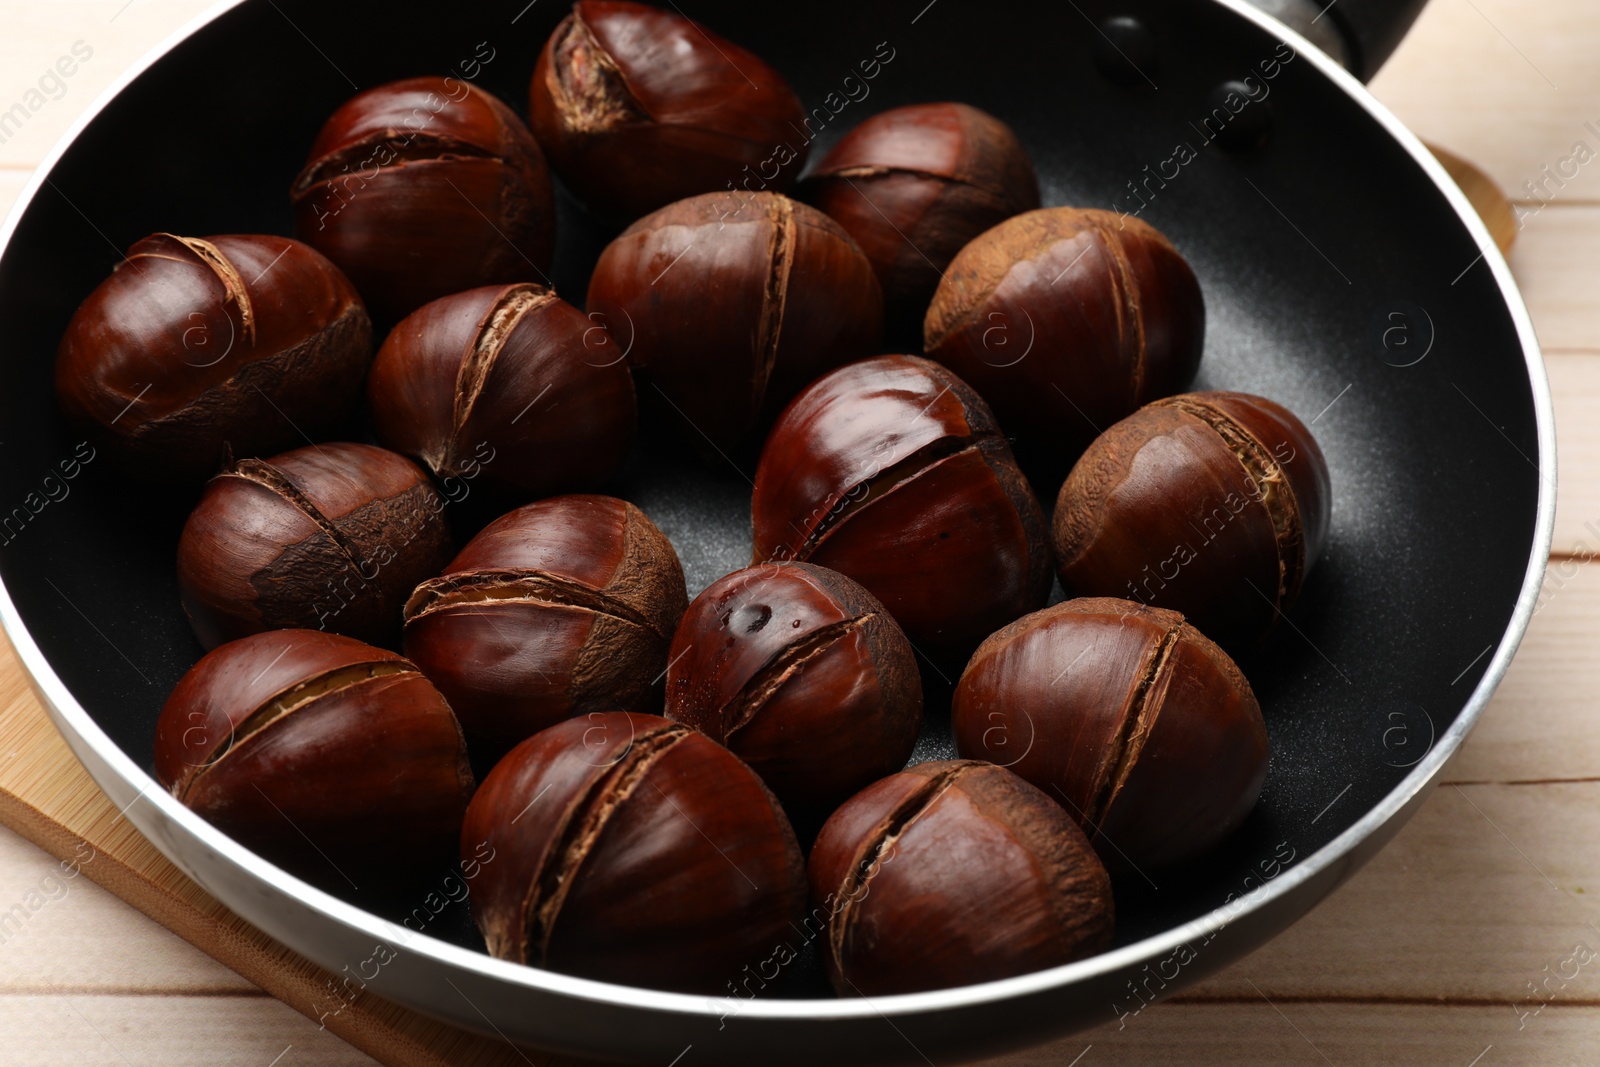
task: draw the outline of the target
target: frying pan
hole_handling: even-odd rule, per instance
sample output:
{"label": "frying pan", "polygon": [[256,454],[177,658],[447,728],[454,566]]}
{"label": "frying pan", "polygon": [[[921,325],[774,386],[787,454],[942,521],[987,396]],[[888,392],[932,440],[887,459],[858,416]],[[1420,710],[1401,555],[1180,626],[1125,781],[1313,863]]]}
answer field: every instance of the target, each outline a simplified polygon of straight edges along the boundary
{"label": "frying pan", "polygon": [[[932,1063],[979,1057],[1114,1020],[1136,1026],[1141,1007],[1218,969],[1287,927],[1375,853],[1422,801],[1501,679],[1533,610],[1553,529],[1554,447],[1549,391],[1531,325],[1502,257],[1444,171],[1358,81],[1299,35],[1237,0],[816,0],[804,6],[682,0],[687,13],[771,59],[810,106],[827,106],[814,154],[874,110],[937,98],[969,101],[1012,123],[1034,155],[1046,202],[1134,210],[1166,232],[1196,268],[1210,314],[1199,388],[1238,388],[1276,398],[1312,425],[1330,462],[1334,491],[1331,543],[1288,621],[1244,664],[1265,709],[1273,755],[1262,800],[1243,829],[1204,861],[1118,885],[1118,942],[1108,954],[1010,980],[871,1001],[823,996],[812,946],[796,931],[798,960],[753,1000],[747,975],[730,975],[728,997],[697,997],[598,983],[494,960],[483,953],[463,904],[403,925],[416,903],[326,893],[274,867],[209,827],[162,792],[149,774],[156,713],[168,689],[201,652],[178,609],[172,553],[191,495],[126,482],[99,456],[61,477],[79,443],[51,401],[52,352],[72,310],[144,233],[291,232],[286,189],[322,119],[354,89],[417,73],[456,71],[486,43],[493,54],[476,81],[520,107],[537,49],[564,12],[558,0],[467,5],[249,0],[220,4],[135,69],[81,121],[41,170],[8,223],[0,274],[0,448],[0,618],[56,724],[110,800],[181,869],[249,922],[347,980],[309,1012],[329,1015],[363,989],[464,1027],[571,1054],[643,1063]],[[638,502],[678,545],[693,592],[748,560],[748,486],[738,470],[697,465],[647,438],[613,490]],[[1420,4],[1343,0],[1327,9],[1279,5],[1365,76],[1381,63]],[[577,296],[608,234],[564,202],[556,287]],[[915,758],[949,755],[948,723],[934,710]],[[1244,79],[1249,101],[1218,123],[1224,83]],[[891,53],[871,82],[844,84],[862,60]]]}

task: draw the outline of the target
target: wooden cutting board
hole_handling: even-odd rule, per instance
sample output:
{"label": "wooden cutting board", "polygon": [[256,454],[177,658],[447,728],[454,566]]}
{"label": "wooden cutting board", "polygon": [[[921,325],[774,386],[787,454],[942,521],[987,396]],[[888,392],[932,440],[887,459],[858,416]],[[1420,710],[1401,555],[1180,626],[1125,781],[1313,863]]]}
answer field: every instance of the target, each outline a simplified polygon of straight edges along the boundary
{"label": "wooden cutting board", "polygon": [[[87,876],[273,996],[316,1021],[318,1004],[326,1006],[330,974],[247,924],[181,873],[123,817],[82,767],[44,711],[8,641],[0,640],[0,822],[59,859],[76,862]],[[323,1021],[334,1034],[389,1067],[514,1067],[553,1063],[547,1053],[522,1052],[503,1040],[486,1039],[424,1017],[366,992],[340,1013],[327,1015]]]}

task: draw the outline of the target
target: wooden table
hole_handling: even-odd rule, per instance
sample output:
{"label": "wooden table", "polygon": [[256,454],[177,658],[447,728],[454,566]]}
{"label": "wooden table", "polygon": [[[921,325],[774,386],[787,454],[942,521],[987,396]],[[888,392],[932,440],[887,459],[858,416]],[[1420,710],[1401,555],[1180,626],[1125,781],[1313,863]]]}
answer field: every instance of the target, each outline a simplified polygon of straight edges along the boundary
{"label": "wooden table", "polygon": [[[1434,1064],[1477,1067],[1600,1063],[1600,731],[1593,726],[1600,627],[1600,312],[1600,162],[1573,163],[1576,141],[1600,153],[1600,9],[1585,0],[1435,0],[1373,89],[1421,135],[1482,165],[1516,200],[1522,228],[1511,261],[1545,348],[1556,404],[1562,465],[1555,551],[1545,601],[1504,684],[1445,781],[1393,844],[1337,894],[1275,942],[1199,987],[1128,1020],[999,1062],[1007,1064]],[[11,832],[0,829],[0,913],[21,901],[43,901],[20,930],[0,934],[0,1064],[367,1065],[374,1062],[83,877],[63,880],[57,861]],[[0,141],[0,206],[8,206],[52,144],[89,102],[139,56],[207,5],[203,0],[0,0],[0,112],[17,102],[40,102],[20,129]],[[77,67],[36,98],[25,95],[79,41]],[[15,660],[0,648],[0,699],[21,699]],[[18,754],[0,750],[0,767]]]}

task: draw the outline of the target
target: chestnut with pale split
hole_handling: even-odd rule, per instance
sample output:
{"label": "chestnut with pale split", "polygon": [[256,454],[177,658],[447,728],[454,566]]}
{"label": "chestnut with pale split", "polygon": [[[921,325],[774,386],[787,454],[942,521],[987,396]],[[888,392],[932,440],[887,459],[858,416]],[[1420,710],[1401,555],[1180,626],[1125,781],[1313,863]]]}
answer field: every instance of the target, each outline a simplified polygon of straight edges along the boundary
{"label": "chestnut with pale split", "polygon": [[595,713],[551,727],[520,744],[489,773],[467,810],[461,836],[463,858],[486,841],[497,857],[472,886],[473,911],[491,954],[499,958],[631,986],[725,994],[730,979],[793,937],[805,905],[805,864],[783,809],[751,769],[699,731],[649,714]]}
{"label": "chestnut with pale split", "polygon": [[410,662],[395,654],[346,637],[311,630],[285,629],[250,636],[212,650],[183,676],[163,706],[156,727],[155,766],[157,778],[175,797],[224,833],[297,874],[336,890],[422,874],[449,863],[474,783],[461,731],[445,699]]}
{"label": "chestnut with pale split", "polygon": [[952,727],[960,756],[1002,763],[1066,806],[1112,871],[1142,871],[1199,856],[1234,831],[1252,811],[1267,776],[1268,738],[1260,707],[1245,677],[1223,651],[1177,613],[1113,598],[1087,598],[1064,602],[1025,617],[988,638],[974,654],[957,687],[952,704]]}
{"label": "chestnut with pale split", "polygon": [[292,239],[263,235],[225,235],[201,239],[158,233],[136,242],[116,270],[79,306],[61,340],[55,364],[55,391],[64,413],[136,476],[155,480],[199,482],[217,472],[228,452],[245,455],[275,452],[303,439],[302,432],[321,435],[336,429],[354,411],[371,356],[371,324],[361,299],[341,270],[314,249]]}
{"label": "chestnut with pale split", "polygon": [[1309,429],[1287,409],[1265,398],[1234,392],[1201,392],[1171,397],[1150,405],[1108,429],[1079,460],[1060,490],[1052,523],[1059,577],[1069,596],[1120,596],[1177,611],[1221,646],[1237,654],[1254,649],[1296,600],[1327,539],[1332,504],[1327,462]]}
{"label": "chestnut with pale split", "polygon": [[477,756],[497,758],[521,740],[561,720],[593,711],[659,709],[668,645],[688,602],[681,565],[669,540],[636,506],[611,497],[574,494],[533,503],[502,516],[473,538],[439,575],[419,584],[405,606],[404,650],[445,694],[460,718]]}
{"label": "chestnut with pale split", "polygon": [[[621,225],[674,201],[715,190],[731,189],[745,178],[746,168],[761,169],[765,189],[784,192],[804,167],[806,118],[797,96],[780,74],[758,56],[674,11],[620,0],[578,0],[540,52],[529,90],[532,129],[566,186],[596,215]],[[798,139],[802,147],[783,151]]]}

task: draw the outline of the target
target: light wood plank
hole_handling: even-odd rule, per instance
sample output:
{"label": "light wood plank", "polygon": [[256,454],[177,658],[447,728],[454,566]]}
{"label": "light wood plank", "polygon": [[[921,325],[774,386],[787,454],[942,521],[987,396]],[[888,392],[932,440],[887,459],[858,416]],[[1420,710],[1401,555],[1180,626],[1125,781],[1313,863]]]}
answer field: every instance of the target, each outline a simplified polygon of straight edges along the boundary
{"label": "light wood plank", "polygon": [[1595,1062],[1595,1034],[1600,1031],[1600,1008],[1554,1002],[1520,1028],[1511,1006],[1307,1004],[1256,999],[1252,1002],[1224,1004],[1163,1004],[1149,1010],[1120,1030],[1113,1024],[1001,1060],[985,1061],[984,1067],[1153,1067],[1420,1067],[1591,1067]]}
{"label": "light wood plank", "polygon": [[371,1067],[375,1062],[278,1002],[266,997],[105,996],[64,994],[0,995],[0,1060],[11,1067],[130,1067],[134,1064],[159,1064],[163,1067],[216,1067],[223,1064],[244,1067]]}
{"label": "light wood plank", "polygon": [[[1535,200],[1523,183],[1549,181],[1542,198],[1600,200],[1600,134],[1584,126],[1591,120],[1600,131],[1600,21],[1582,0],[1537,4],[1526,0],[1431,0],[1411,33],[1370,87],[1419,135],[1469,159],[1485,169],[1513,199]],[[1574,160],[1561,188],[1541,172],[1547,164],[1554,172],[1581,139],[1597,157],[1581,167]]]}
{"label": "light wood plank", "polygon": [[1526,301],[1543,349],[1600,351],[1600,241],[1600,206],[1552,206],[1526,220],[1509,261]]}
{"label": "light wood plank", "polygon": [[[1600,853],[1591,847],[1600,807],[1600,782],[1531,785],[1441,786],[1391,844],[1338,891],[1274,941],[1180,997],[1254,999],[1258,988],[1270,997],[1519,1003],[1548,974],[1563,970],[1574,977],[1562,987],[1562,999],[1600,1003],[1600,869]],[[1596,955],[1585,967],[1561,966],[1581,943]]]}
{"label": "light wood plank", "polygon": [[[1552,551],[1588,560],[1600,552],[1600,352],[1562,352],[1546,353],[1546,367],[1550,379],[1556,419],[1558,477],[1557,512]],[[1596,329],[1600,333],[1600,312],[1595,313]],[[1600,243],[1595,244],[1595,258],[1600,261]],[[1570,572],[1570,566],[1558,569],[1558,576]],[[1600,293],[1600,277],[1596,278],[1596,291]]]}
{"label": "light wood plank", "polygon": [[[210,3],[205,0],[54,0],[48,4],[9,2],[0,7],[0,73],[0,116],[22,107],[10,123],[0,127],[0,167],[29,168],[36,166],[76,119],[121,73]],[[73,44],[79,44],[79,57],[87,53],[88,59],[73,58]],[[63,56],[69,62],[56,68]]]}

